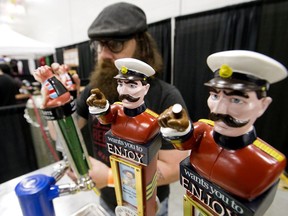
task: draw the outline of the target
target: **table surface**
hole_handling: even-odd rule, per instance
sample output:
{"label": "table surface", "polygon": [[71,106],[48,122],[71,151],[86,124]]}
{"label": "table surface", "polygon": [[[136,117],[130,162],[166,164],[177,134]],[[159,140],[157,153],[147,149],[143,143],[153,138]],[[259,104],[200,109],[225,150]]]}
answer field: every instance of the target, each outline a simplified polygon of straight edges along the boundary
{"label": "table surface", "polygon": [[[0,185],[0,216],[21,216],[22,212],[16,195],[14,190],[17,184],[25,177],[37,174],[41,174],[50,175],[55,169],[57,163],[53,164],[35,171],[16,178],[6,182]],[[82,208],[90,204],[97,204],[99,201],[99,197],[92,191],[84,191],[71,195],[67,195],[63,196],[53,199],[53,202],[56,215],[63,216],[70,216],[77,213]],[[72,183],[71,179],[65,175],[57,182],[57,185]]]}
{"label": "table surface", "polygon": [[[55,169],[57,162],[48,166],[35,171],[16,178],[1,184],[0,185],[0,215],[3,216],[21,216],[22,212],[16,195],[14,190],[17,184],[24,178],[31,175],[39,174],[43,174],[50,175]],[[79,210],[88,206],[92,204],[97,206],[98,208],[99,198],[93,191],[85,191],[70,195],[62,196],[54,199],[53,201],[56,215],[61,216],[72,216],[78,215]],[[286,215],[288,211],[288,190],[278,189],[276,195],[272,204],[265,214],[265,216]],[[183,211],[181,208],[182,204],[181,198],[184,193],[184,189],[176,182],[172,184],[171,191],[171,195],[169,201],[169,210],[170,208],[169,216],[175,215],[181,215]],[[66,184],[72,182],[68,176],[64,175],[62,179],[57,182],[57,185]]]}

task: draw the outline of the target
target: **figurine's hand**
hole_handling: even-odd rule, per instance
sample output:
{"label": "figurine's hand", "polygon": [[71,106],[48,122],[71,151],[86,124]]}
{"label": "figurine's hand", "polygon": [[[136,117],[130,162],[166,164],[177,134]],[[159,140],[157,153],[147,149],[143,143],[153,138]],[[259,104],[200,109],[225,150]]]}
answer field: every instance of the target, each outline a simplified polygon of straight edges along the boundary
{"label": "figurine's hand", "polygon": [[53,74],[52,70],[49,66],[45,65],[46,66],[41,66],[36,69],[33,73],[33,75],[35,79],[36,80],[41,83],[42,83],[50,77],[54,75]]}
{"label": "figurine's hand", "polygon": [[86,101],[86,102],[88,106],[92,106],[101,108],[105,108],[106,104],[106,98],[104,94],[97,88],[91,90],[91,94]]}
{"label": "figurine's hand", "polygon": [[185,131],[188,128],[189,124],[189,119],[186,110],[182,108],[183,107],[179,104],[175,104],[175,105],[170,107],[163,112],[158,118],[158,122],[161,127],[168,128],[166,127],[171,128],[181,132]]}

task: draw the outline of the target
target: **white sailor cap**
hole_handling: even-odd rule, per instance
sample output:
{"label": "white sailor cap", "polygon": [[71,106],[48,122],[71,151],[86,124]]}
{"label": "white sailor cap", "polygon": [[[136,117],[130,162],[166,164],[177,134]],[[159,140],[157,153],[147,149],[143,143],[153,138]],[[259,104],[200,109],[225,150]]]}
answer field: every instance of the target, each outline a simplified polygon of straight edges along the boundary
{"label": "white sailor cap", "polygon": [[231,51],[226,51],[215,53],[207,57],[207,63],[210,68],[214,73],[214,79],[209,81],[204,85],[219,88],[227,88],[237,90],[261,90],[265,91],[268,90],[270,84],[280,81],[287,77],[287,70],[282,64],[275,60],[265,55],[256,52],[243,50],[229,50]]}
{"label": "white sailor cap", "polygon": [[138,80],[145,80],[149,77],[154,75],[155,73],[155,71],[151,66],[144,62],[137,59],[131,58],[123,58],[119,59],[116,59],[114,63],[117,68],[118,68],[119,72],[114,78],[119,79]]}

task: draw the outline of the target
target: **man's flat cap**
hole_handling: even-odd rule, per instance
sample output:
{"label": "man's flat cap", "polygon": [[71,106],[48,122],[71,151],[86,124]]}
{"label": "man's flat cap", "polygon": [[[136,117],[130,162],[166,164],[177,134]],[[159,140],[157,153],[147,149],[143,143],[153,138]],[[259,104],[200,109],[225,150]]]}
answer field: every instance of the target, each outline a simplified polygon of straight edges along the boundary
{"label": "man's flat cap", "polygon": [[131,38],[136,34],[146,31],[147,29],[146,15],[142,9],[132,4],[121,2],[105,7],[102,11],[92,23],[88,30],[88,35],[91,40],[110,39],[116,39],[123,40]]}

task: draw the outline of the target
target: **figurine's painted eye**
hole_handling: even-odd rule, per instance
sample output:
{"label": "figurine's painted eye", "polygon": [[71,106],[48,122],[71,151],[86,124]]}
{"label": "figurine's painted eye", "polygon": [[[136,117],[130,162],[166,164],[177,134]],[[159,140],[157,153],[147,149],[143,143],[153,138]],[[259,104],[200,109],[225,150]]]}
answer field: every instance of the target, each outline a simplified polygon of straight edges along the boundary
{"label": "figurine's painted eye", "polygon": [[210,97],[212,100],[216,100],[220,97],[218,95],[214,93],[210,93]]}
{"label": "figurine's painted eye", "polygon": [[237,98],[231,98],[230,102],[231,101],[233,103],[238,104],[242,104],[243,102],[241,99]]}
{"label": "figurine's painted eye", "polygon": [[122,87],[123,86],[123,82],[118,81],[117,83],[119,87]]}
{"label": "figurine's painted eye", "polygon": [[131,83],[129,86],[129,87],[133,89],[137,88],[137,85]]}

